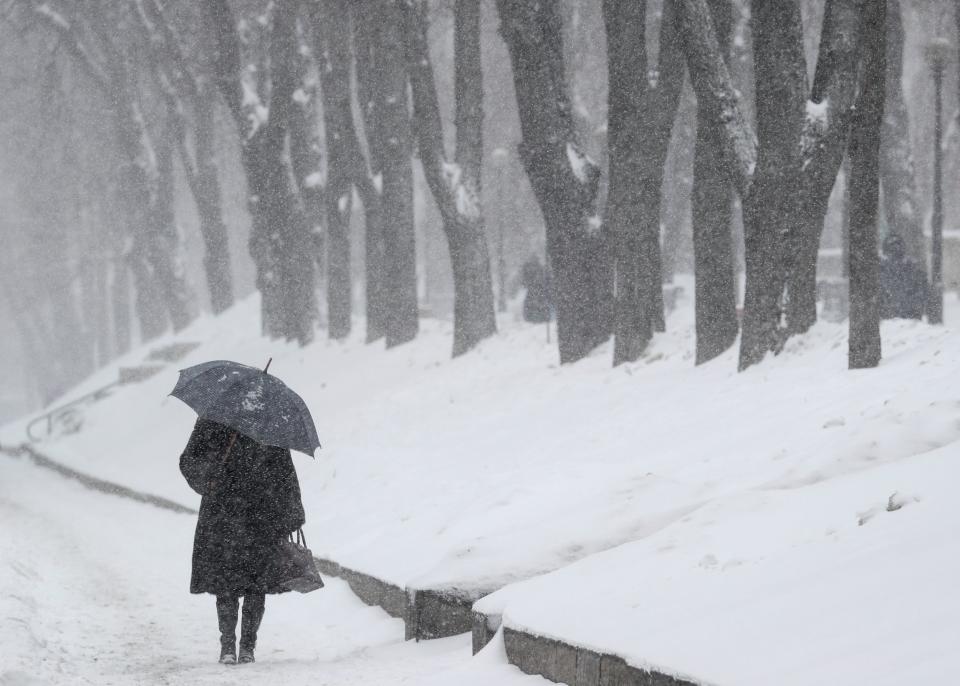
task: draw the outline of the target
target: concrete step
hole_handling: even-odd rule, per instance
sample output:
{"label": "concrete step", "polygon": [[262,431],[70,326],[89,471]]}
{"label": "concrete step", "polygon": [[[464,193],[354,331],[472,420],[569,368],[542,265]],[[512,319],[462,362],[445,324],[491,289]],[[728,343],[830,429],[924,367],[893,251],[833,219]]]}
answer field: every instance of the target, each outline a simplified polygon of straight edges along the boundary
{"label": "concrete step", "polygon": [[552,681],[577,686],[703,686],[695,682],[653,670],[646,670],[630,665],[622,658],[615,655],[600,653],[559,641],[505,627],[503,636],[508,661],[527,674],[542,676]]}

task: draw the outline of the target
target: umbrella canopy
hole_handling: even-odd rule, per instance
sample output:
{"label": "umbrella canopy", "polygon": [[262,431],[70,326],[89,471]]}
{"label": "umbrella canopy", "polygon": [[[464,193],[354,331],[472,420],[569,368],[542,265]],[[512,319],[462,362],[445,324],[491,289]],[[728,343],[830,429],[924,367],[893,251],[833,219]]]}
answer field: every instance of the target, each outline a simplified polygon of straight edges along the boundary
{"label": "umbrella canopy", "polygon": [[260,369],[230,361],[220,360],[200,364],[180,371],[179,379],[171,394],[191,407],[200,417],[221,423],[263,444],[299,451],[312,456],[320,444],[312,417],[303,399],[276,377]]}

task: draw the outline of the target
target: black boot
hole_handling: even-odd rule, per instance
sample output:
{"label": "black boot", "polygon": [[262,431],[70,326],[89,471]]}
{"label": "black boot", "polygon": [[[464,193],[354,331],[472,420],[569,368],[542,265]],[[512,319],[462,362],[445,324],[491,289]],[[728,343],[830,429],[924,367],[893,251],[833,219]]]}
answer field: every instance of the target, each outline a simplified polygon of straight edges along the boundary
{"label": "black boot", "polygon": [[265,609],[265,596],[261,594],[247,594],[244,598],[241,622],[241,632],[239,652],[239,661],[242,665],[255,662],[254,651],[256,646],[257,634]]}
{"label": "black boot", "polygon": [[221,651],[219,663],[232,665],[237,663],[236,644],[236,628],[239,610],[239,597],[218,594],[216,603],[220,633]]}

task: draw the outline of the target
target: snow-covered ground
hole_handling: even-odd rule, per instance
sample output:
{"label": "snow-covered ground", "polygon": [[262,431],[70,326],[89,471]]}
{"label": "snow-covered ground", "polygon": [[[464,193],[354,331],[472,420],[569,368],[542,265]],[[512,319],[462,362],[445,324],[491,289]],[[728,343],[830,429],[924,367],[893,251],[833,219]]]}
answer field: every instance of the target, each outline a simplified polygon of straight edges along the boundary
{"label": "snow-covered ground", "polygon": [[474,609],[503,617],[505,626],[622,657],[635,666],[681,675],[699,683],[744,686],[827,684],[890,686],[908,683],[941,683],[958,670],[960,638],[960,503],[955,492],[960,481],[960,446],[955,444],[915,458],[797,488],[761,488],[717,498],[651,536],[590,557],[551,574],[516,584],[476,602]]}
{"label": "snow-covered ground", "polygon": [[[787,670],[809,682],[884,683],[881,678],[916,665],[945,678],[959,667],[960,653],[940,650],[957,639],[958,615],[960,596],[954,589],[960,545],[947,492],[960,434],[960,337],[955,329],[908,322],[884,322],[884,363],[877,370],[846,371],[846,327],[822,322],[780,355],[741,375],[735,372],[735,350],[695,369],[690,302],[683,302],[643,360],[611,370],[609,348],[572,367],[560,368],[543,329],[502,319],[500,335],[465,357],[449,361],[449,324],[427,320],[417,342],[389,351],[362,344],[360,334],[343,344],[320,341],[304,349],[259,339],[256,299],[244,302],[216,322],[206,318],[177,337],[203,345],[147,382],[124,388],[86,411],[82,431],[44,443],[40,448],[75,468],[188,504],[197,503],[177,471],[177,457],[193,424],[193,412],[167,395],[181,366],[221,357],[258,365],[273,357],[271,370],[299,391],[313,411],[324,447],[315,459],[296,457],[308,514],[307,534],[316,553],[402,586],[460,589],[473,594],[507,587],[477,606],[504,615],[506,623],[723,684],[780,683]],[[508,670],[497,647],[460,668]],[[75,390],[76,395],[116,378],[113,366]],[[3,443],[22,440],[22,421],[0,431]],[[960,320],[960,306],[951,298],[945,315],[948,323]],[[892,512],[883,510],[894,491],[906,506]],[[185,568],[190,535],[162,545],[180,545]],[[138,363],[147,352],[140,349],[122,364]]]}
{"label": "snow-covered ground", "polygon": [[467,684],[459,677],[466,662],[476,683],[501,683],[510,686],[532,686],[543,680],[523,676],[494,652],[472,664],[469,635],[428,642],[403,642],[402,622],[360,602],[340,579],[328,579],[326,588],[313,594],[270,596],[260,633],[256,665],[227,667],[217,664],[219,645],[213,597],[187,594],[194,519],[92,491],[26,462],[0,455],[0,522],[0,682],[1,686],[205,684],[309,685],[314,686],[421,684]]}

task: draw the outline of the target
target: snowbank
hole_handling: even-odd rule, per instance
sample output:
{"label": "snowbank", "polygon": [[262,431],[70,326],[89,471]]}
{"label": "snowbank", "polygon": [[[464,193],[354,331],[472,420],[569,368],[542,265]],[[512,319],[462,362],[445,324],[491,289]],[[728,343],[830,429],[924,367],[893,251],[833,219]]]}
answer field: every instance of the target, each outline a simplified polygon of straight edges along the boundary
{"label": "snowbank", "polygon": [[744,686],[823,684],[890,686],[906,683],[938,683],[960,667],[960,594],[955,591],[960,572],[960,507],[955,488],[960,479],[960,446],[954,445],[918,457],[799,488],[761,488],[718,498],[649,537],[591,557],[550,574],[511,586],[475,603],[474,610],[502,616],[505,626],[593,650],[621,655],[634,666],[684,677],[699,683]]}
{"label": "snowbank", "polygon": [[[474,596],[555,570],[606,550],[567,571],[574,575],[613,555],[639,579],[670,575],[649,562],[649,546],[671,544],[684,559],[715,557],[718,570],[734,557],[750,560],[760,556],[731,544],[760,536],[793,541],[793,519],[831,516],[817,530],[840,554],[889,522],[910,521],[929,506],[925,503],[870,522],[845,538],[844,517],[885,500],[895,490],[923,495],[926,454],[960,439],[956,388],[960,379],[960,336],[953,330],[904,321],[884,323],[884,362],[878,370],[846,371],[846,331],[842,325],[821,323],[777,357],[738,375],[734,350],[699,368],[693,366],[692,304],[684,300],[643,360],[611,370],[609,348],[571,367],[560,368],[543,329],[503,318],[500,335],[461,359],[449,361],[450,326],[428,319],[417,342],[388,351],[355,337],[344,343],[319,342],[304,348],[259,339],[258,303],[252,298],[217,320],[203,320],[176,338],[202,342],[197,350],[149,381],[122,389],[87,411],[81,432],[45,443],[41,448],[77,468],[191,505],[198,500],[178,475],[177,458],[193,423],[193,412],[166,395],[175,383],[177,367],[220,357],[257,365],[274,356],[271,370],[299,391],[313,411],[324,447],[315,459],[296,457],[308,513],[307,532],[316,553],[400,586],[455,589]],[[706,569],[657,585],[662,632],[692,633],[712,587]],[[870,568],[816,567],[828,556],[819,549],[798,548],[793,557],[777,552],[779,562],[802,571],[809,562],[812,576],[787,578],[801,609],[818,587],[852,583]],[[658,652],[634,637],[630,608],[624,608],[622,647],[630,656],[687,669],[687,653]],[[554,614],[537,615],[511,590],[494,607],[520,626],[553,628]],[[653,603],[640,587],[630,586],[635,597],[610,596],[609,605],[589,593],[588,577],[572,577],[563,598],[580,595],[612,611],[619,602]],[[782,625],[777,636],[785,652],[771,655],[771,664],[797,654],[814,655]],[[836,628],[853,640],[858,632],[875,638],[860,651],[897,659],[881,638],[850,625]],[[774,606],[780,590],[760,585],[767,571],[735,588],[761,588],[755,603]],[[863,584],[849,620],[855,623],[860,604],[887,602],[890,594]],[[905,570],[903,579],[925,585],[942,596],[956,595],[942,578],[912,577]],[[895,545],[861,562],[886,570],[890,558],[911,553]],[[952,559],[957,545],[939,528],[929,549]],[[721,524],[727,549],[702,542],[707,520]],[[871,480],[898,468],[918,477],[867,488]],[[22,440],[22,423],[4,428],[0,441]],[[737,652],[749,672],[748,658],[761,644],[744,643]],[[546,603],[552,587],[522,585]],[[117,374],[109,368],[84,385],[90,389]],[[950,299],[945,320],[960,321],[960,306]],[[577,640],[613,640],[607,633],[576,635]],[[897,605],[889,621],[909,624]],[[643,546],[635,559],[626,543]]]}

